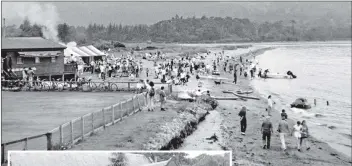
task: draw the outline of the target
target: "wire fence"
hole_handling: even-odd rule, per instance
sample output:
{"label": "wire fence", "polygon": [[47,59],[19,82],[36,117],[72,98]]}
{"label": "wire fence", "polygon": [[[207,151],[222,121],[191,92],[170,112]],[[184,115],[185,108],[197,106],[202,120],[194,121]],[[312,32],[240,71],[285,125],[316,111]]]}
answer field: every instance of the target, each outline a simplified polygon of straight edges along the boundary
{"label": "wire fence", "polygon": [[[134,114],[140,111],[143,107],[147,106],[147,93],[143,92],[127,100],[102,109],[98,111],[90,113],[65,123],[46,133],[13,141],[4,143],[1,144],[1,163],[7,162],[7,152],[10,150],[64,150],[68,148],[72,145],[76,144],[90,136],[96,131],[105,129],[108,126],[113,125],[118,122],[129,116]],[[167,83],[168,87],[165,91],[167,95],[172,94],[172,85],[168,84]],[[159,95],[156,95],[156,100],[159,100]]]}

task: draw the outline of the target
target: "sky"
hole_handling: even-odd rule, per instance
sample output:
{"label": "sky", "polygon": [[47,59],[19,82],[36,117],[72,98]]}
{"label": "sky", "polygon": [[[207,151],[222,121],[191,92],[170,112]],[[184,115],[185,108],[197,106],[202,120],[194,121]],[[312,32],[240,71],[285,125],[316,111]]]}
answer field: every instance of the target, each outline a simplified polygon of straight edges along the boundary
{"label": "sky", "polygon": [[[23,20],[26,14],[35,14],[40,15],[37,17],[44,17],[41,15],[48,15],[48,13],[53,12],[52,16],[56,16],[55,21],[59,23],[67,22],[70,25],[81,25],[85,26],[90,23],[107,24],[111,22],[118,24],[128,25],[139,24],[152,24],[162,20],[170,19],[177,14],[184,17],[199,17],[203,16],[226,17],[246,18],[257,21],[266,21],[287,20],[292,19],[308,21],[313,18],[328,17],[338,18],[342,20],[351,18],[351,6],[350,2],[263,2],[38,2],[34,3],[22,2],[2,2],[2,17],[6,19],[7,25],[12,24],[20,24]],[[45,12],[36,12],[41,10]]]}

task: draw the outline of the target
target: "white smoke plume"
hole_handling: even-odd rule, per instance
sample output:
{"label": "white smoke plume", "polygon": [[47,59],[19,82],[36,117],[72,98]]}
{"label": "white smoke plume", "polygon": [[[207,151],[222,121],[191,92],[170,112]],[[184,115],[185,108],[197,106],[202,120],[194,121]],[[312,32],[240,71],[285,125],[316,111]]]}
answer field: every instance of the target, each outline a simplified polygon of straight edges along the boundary
{"label": "white smoke plume", "polygon": [[23,20],[28,19],[32,25],[35,24],[42,26],[42,31],[45,38],[48,39],[58,42],[59,41],[58,36],[57,38],[58,32],[57,27],[59,19],[59,15],[56,8],[57,7],[52,4],[43,4],[31,2],[9,2],[5,4],[3,4],[3,17],[5,17],[5,19],[19,19],[23,21]]}

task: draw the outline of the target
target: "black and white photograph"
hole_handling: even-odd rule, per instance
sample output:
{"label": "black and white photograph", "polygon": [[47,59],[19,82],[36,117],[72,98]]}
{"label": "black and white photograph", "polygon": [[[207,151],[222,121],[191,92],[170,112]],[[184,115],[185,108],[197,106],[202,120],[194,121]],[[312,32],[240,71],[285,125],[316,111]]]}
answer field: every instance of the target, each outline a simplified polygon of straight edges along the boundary
{"label": "black and white photograph", "polygon": [[[20,152],[38,151],[38,155],[31,153],[22,153],[36,156],[41,159],[63,165],[60,158],[48,159],[57,152],[66,152],[76,164],[109,165],[108,158],[101,164],[90,157],[74,160],[76,153],[98,151],[97,156],[113,151],[168,152],[160,161],[174,160],[171,154],[178,151],[231,151],[231,165],[288,166],[320,165],[325,166],[348,166],[352,164],[351,57],[351,1],[343,1],[155,1],[1,1],[1,165],[8,165],[13,157],[11,165],[44,165],[32,163]],[[213,164],[196,164],[192,159],[186,166],[209,166]],[[19,153],[18,158],[9,155],[13,150]]]}
{"label": "black and white photograph", "polygon": [[120,151],[116,152],[104,151],[80,151],[78,152],[60,151],[52,152],[18,151],[16,152],[10,152],[10,157],[9,166],[80,166],[154,166],[231,166],[231,151],[192,151],[170,152],[143,152],[128,152]]}

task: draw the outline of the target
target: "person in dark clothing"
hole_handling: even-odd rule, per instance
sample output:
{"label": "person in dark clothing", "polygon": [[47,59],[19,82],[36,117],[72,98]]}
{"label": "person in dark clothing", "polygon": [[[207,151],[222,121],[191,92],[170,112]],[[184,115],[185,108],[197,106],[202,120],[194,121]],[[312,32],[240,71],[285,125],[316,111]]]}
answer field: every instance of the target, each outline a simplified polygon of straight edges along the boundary
{"label": "person in dark clothing", "polygon": [[270,143],[271,133],[273,133],[273,129],[272,124],[270,120],[270,116],[267,116],[265,121],[262,124],[261,130],[262,134],[263,146],[264,144],[263,149],[270,149]]}
{"label": "person in dark clothing", "polygon": [[242,108],[238,115],[240,116],[241,133],[243,135],[245,135],[246,127],[247,127],[246,116],[246,107],[242,107]]}
{"label": "person in dark clothing", "polygon": [[240,56],[240,63],[242,63],[242,56]]}
{"label": "person in dark clothing", "polygon": [[234,70],[234,79],[233,83],[237,84],[237,70]]}
{"label": "person in dark clothing", "polygon": [[251,78],[254,78],[254,72],[252,68],[250,71]]}
{"label": "person in dark clothing", "polygon": [[281,117],[285,117],[286,120],[287,118],[287,114],[283,108],[282,110]]}
{"label": "person in dark clothing", "polygon": [[240,67],[240,77],[242,75],[242,71],[243,71],[242,67]]}
{"label": "person in dark clothing", "polygon": [[149,77],[149,68],[146,68],[146,76]]}

